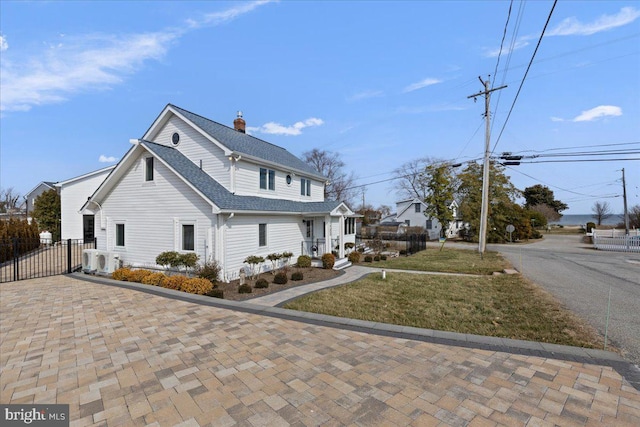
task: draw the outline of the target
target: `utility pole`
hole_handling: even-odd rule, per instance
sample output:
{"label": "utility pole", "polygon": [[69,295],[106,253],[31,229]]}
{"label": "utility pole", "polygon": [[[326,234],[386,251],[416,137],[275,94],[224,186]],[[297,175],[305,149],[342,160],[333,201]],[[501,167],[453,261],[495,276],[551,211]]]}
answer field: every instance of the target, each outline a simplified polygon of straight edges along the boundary
{"label": "utility pole", "polygon": [[625,178],[625,171],[623,167],[622,169],[622,179],[623,191],[624,213],[625,231],[625,235],[628,236],[629,234],[629,219],[627,205],[626,185]]}
{"label": "utility pole", "polygon": [[480,227],[479,246],[478,250],[481,255],[485,253],[487,230],[488,214],[489,180],[489,175],[490,163],[489,159],[490,153],[490,93],[507,87],[506,85],[496,88],[490,89],[490,74],[486,82],[479,76],[478,78],[484,87],[484,91],[479,92],[473,95],[467,97],[475,99],[479,96],[484,95],[485,99],[485,116],[486,120],[485,141],[485,149],[483,167],[481,218]]}

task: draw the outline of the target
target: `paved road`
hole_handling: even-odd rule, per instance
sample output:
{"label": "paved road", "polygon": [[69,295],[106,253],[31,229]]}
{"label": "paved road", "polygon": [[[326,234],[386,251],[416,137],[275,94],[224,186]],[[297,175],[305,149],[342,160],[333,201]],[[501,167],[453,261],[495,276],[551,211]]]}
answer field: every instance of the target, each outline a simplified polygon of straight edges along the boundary
{"label": "paved road", "polygon": [[530,244],[516,245],[488,245],[489,249],[501,252],[525,276],[550,292],[571,310],[587,321],[604,334],[605,330],[609,291],[611,288],[611,305],[608,335],[612,343],[624,351],[624,356],[635,364],[640,366],[640,254],[597,251],[590,245],[582,243],[581,237],[575,236],[549,235],[542,241]]}

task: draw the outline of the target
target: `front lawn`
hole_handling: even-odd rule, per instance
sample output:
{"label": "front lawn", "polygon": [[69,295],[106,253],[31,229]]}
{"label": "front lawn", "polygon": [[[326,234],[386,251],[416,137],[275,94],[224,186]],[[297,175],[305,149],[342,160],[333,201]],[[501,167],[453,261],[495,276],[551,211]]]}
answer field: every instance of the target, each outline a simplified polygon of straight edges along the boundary
{"label": "front lawn", "polygon": [[548,294],[517,275],[507,275],[472,277],[435,276],[418,274],[387,272],[387,279],[383,280],[378,272],[349,285],[328,289],[304,296],[287,304],[285,308],[296,310],[392,324],[448,331],[595,348],[602,348],[602,340],[598,334],[569,312],[565,310]]}
{"label": "front lawn", "polygon": [[401,256],[394,258],[389,258],[385,261],[376,261],[372,263],[361,262],[361,265],[391,269],[413,270],[456,273],[479,274],[488,275],[494,272],[500,272],[509,266],[508,262],[497,252],[487,251],[482,258],[477,251],[446,248],[441,249],[429,247],[425,250],[409,256]]}

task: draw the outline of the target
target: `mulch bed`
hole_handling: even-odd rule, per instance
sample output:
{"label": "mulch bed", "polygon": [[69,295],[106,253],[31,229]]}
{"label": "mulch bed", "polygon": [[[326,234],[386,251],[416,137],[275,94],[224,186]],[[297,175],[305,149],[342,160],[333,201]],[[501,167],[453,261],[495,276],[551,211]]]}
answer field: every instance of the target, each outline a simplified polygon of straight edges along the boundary
{"label": "mulch bed", "polygon": [[[235,280],[228,283],[218,283],[217,288],[224,290],[224,299],[239,301],[264,296],[271,293],[298,286],[321,281],[329,280],[342,274],[342,272],[329,269],[324,269],[316,267],[308,268],[290,268],[287,274],[289,279],[287,283],[283,285],[273,283],[274,274],[270,272],[262,273],[254,280],[248,280],[244,281],[252,286],[252,293],[246,294],[238,294],[239,280]],[[262,278],[269,282],[268,288],[254,288],[253,286],[258,278]],[[295,281],[291,281],[291,273],[298,271],[303,272],[303,280]]]}

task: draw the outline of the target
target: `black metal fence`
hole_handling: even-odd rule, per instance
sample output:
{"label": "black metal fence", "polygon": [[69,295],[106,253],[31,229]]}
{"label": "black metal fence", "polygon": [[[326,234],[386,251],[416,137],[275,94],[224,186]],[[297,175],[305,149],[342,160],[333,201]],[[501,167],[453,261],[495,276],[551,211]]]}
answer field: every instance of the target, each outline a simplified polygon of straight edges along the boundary
{"label": "black metal fence", "polygon": [[[82,253],[84,249],[96,249],[96,240],[90,241],[84,241],[80,239],[69,239],[54,243],[43,242],[39,239],[19,239],[15,238],[8,240],[0,240],[0,253],[8,254],[8,259],[0,265],[0,283],[71,273],[82,266]],[[25,247],[35,248],[26,252],[22,252]]]}
{"label": "black metal fence", "polygon": [[415,253],[426,249],[426,244],[429,239],[429,235],[425,233],[421,234],[407,234],[385,233],[379,233],[374,236],[369,236],[367,237],[356,235],[356,243],[359,247],[361,243],[377,252],[381,252],[390,248],[397,250],[403,250],[407,255]]}

